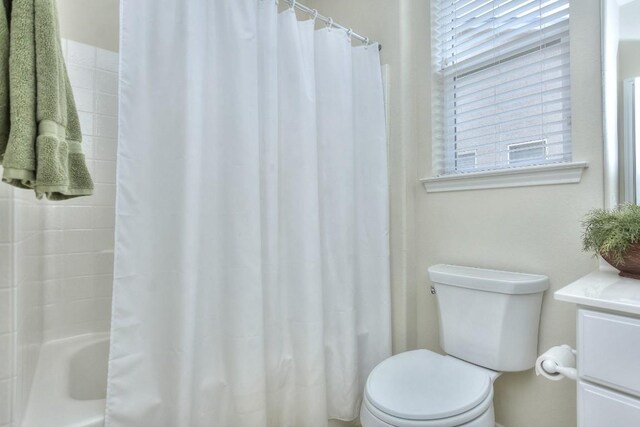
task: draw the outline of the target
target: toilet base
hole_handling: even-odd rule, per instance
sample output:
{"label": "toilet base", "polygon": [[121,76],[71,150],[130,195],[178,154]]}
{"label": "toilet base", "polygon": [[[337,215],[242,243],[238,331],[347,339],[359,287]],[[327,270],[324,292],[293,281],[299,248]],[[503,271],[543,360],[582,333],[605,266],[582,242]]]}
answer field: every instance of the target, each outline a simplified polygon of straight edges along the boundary
{"label": "toilet base", "polygon": [[495,427],[495,417],[493,404],[483,413],[478,417],[461,425],[453,426],[446,423],[439,424],[437,420],[425,421],[415,421],[404,419],[400,421],[398,425],[393,425],[381,420],[373,415],[368,409],[364,401],[361,407],[360,420],[362,427]]}

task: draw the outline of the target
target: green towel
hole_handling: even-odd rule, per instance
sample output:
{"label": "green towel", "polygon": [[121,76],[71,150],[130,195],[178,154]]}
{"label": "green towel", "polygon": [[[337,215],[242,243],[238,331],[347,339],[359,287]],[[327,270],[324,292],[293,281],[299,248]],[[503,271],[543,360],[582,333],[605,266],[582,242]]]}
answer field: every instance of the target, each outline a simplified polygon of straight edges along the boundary
{"label": "green towel", "polygon": [[55,0],[12,0],[11,8],[9,43],[10,133],[3,161],[4,170],[3,181],[17,187],[34,189],[38,199],[45,195],[52,201],[93,194],[93,184],[82,153],[80,125],[61,50]]}
{"label": "green towel", "polygon": [[10,129],[9,136],[3,159],[4,174],[2,180],[20,188],[34,188],[36,165],[35,143],[37,130],[36,113],[36,78],[35,57],[34,4],[33,0],[13,0],[11,4],[11,12],[9,40],[9,75],[10,99]]}

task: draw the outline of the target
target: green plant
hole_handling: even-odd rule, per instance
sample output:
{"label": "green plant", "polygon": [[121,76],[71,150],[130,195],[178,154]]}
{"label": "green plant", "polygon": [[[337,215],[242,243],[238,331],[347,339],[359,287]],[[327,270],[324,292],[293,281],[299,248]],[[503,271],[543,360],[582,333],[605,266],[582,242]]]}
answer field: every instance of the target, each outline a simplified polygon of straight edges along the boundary
{"label": "green plant", "polygon": [[597,209],[593,210],[587,214],[583,222],[584,231],[583,238],[583,246],[584,250],[607,256],[617,263],[623,263],[625,255],[632,244],[640,242],[640,205],[625,204],[614,210]]}

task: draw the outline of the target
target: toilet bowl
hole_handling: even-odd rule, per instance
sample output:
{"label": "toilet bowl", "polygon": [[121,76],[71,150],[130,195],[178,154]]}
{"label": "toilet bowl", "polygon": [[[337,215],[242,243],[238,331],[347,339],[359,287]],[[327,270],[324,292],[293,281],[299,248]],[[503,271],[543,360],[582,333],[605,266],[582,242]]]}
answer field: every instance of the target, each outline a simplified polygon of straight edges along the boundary
{"label": "toilet bowl", "polygon": [[415,350],[396,355],[380,363],[372,372],[367,381],[361,411],[361,424],[366,427],[452,427],[456,426],[475,427],[494,427],[493,401],[493,382],[500,373],[482,368],[449,356],[444,356],[425,350]]}
{"label": "toilet bowl", "polygon": [[426,350],[417,350],[400,353],[385,360],[372,370],[366,382],[360,420],[364,427],[491,427],[495,425],[493,402],[493,383],[501,372],[514,372],[532,369],[537,355],[538,327],[543,293],[549,286],[548,278],[542,275],[526,274],[448,265],[437,265],[429,268],[429,274],[437,300],[440,328],[440,344],[446,356]]}

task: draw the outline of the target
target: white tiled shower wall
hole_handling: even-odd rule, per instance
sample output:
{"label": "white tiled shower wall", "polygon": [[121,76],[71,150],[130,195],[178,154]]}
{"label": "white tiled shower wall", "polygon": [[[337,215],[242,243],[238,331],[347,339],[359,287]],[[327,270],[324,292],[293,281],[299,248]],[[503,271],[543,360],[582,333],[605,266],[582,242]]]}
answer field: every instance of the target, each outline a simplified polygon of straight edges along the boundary
{"label": "white tiled shower wall", "polygon": [[27,394],[33,375],[42,342],[42,328],[41,267],[33,263],[26,250],[29,242],[42,232],[42,207],[38,205],[32,192],[17,190],[5,184],[0,183],[0,426],[11,426],[13,421],[18,420],[25,401],[22,396]]}
{"label": "white tiled shower wall", "polygon": [[25,405],[33,378],[43,339],[42,285],[46,268],[40,259],[35,255],[34,244],[43,239],[45,206],[37,201],[33,192],[23,190],[13,189],[13,277],[15,288],[15,303],[14,310],[16,347],[15,368],[15,380],[14,419],[19,420]]}
{"label": "white tiled shower wall", "polygon": [[71,41],[63,40],[63,48],[83,130],[83,148],[95,185],[95,195],[61,202],[37,201],[32,191],[18,190],[0,182],[0,427],[18,426],[28,399],[41,345],[49,341],[86,333],[101,332],[109,330],[112,281],[115,205],[115,172],[117,124],[117,70],[118,58],[116,53]]}
{"label": "white tiled shower wall", "polygon": [[44,325],[44,341],[87,333],[107,331],[110,325],[110,319],[114,241],[117,116],[118,57],[116,53],[77,42],[63,40],[63,48],[83,132],[83,146],[88,166],[95,184],[94,196],[77,198],[62,203],[47,202],[46,214],[44,255],[47,259],[46,264],[50,267],[43,285]]}

